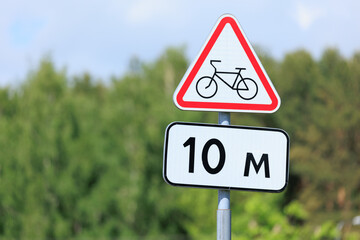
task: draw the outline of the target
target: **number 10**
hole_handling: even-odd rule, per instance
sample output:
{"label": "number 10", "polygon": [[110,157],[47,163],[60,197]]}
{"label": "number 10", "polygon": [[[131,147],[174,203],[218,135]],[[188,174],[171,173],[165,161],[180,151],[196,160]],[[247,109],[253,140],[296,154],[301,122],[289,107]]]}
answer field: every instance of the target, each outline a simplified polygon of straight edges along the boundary
{"label": "number 10", "polygon": [[[215,174],[219,173],[222,169],[225,163],[225,150],[223,144],[217,139],[213,138],[206,142],[203,148],[202,153],[202,162],[204,167],[207,172],[211,174]],[[189,173],[194,173],[195,150],[195,137],[191,137],[182,145],[185,147],[189,146],[190,147],[189,156]],[[219,161],[216,167],[212,168],[209,164],[208,159],[208,154],[209,150],[212,145],[216,145],[219,151]]]}

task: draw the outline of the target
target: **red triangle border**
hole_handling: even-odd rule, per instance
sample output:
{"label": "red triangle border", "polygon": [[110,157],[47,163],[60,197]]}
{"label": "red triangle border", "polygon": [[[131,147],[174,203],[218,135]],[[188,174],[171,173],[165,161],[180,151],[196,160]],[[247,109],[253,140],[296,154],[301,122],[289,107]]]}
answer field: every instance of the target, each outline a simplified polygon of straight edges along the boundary
{"label": "red triangle border", "polygon": [[[220,21],[197,60],[180,89],[176,96],[176,100],[178,105],[186,110],[186,108],[197,109],[201,110],[201,109],[209,111],[213,109],[218,110],[222,109],[225,110],[247,111],[272,112],[276,110],[279,106],[279,101],[278,97],[273,90],[269,82],[252,50],[234,18],[230,16],[226,16],[220,20]],[[183,101],[183,98],[188,89],[205,60],[218,38],[226,24],[230,24],[236,35],[247,56],[255,70],[265,89],[271,101],[271,104],[258,104],[236,103],[210,102]]]}

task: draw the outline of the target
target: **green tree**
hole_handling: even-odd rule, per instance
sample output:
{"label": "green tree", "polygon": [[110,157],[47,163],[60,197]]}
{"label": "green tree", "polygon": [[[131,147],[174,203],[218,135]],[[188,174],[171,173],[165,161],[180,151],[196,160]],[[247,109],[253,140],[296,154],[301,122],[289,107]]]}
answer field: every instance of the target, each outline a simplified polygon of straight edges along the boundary
{"label": "green tree", "polygon": [[[178,188],[167,185],[162,178],[163,143],[166,126],[173,121],[183,121],[216,123],[218,114],[214,112],[179,111],[172,103],[172,94],[189,65],[182,48],[168,48],[157,60],[146,64],[135,58],[130,63],[129,71],[122,76],[114,76],[109,83],[104,84],[87,73],[73,77],[67,76],[66,71],[56,69],[50,58],[44,58],[36,69],[30,72],[21,86],[14,89],[6,88],[0,89],[0,239],[196,239],[215,238],[216,231],[217,190]],[[232,114],[231,124],[277,127],[287,130],[291,139],[290,168],[290,181],[286,190],[280,194],[237,192],[231,192],[232,205],[233,239],[331,239],[340,235],[334,226],[341,220],[347,220],[342,234],[345,239],[355,239],[360,235],[349,222],[360,207],[359,186],[360,126],[360,101],[358,97],[360,90],[360,54],[356,53],[349,59],[345,58],[335,49],[326,49],[319,60],[315,60],[306,50],[299,50],[288,54],[281,60],[276,60],[266,53],[261,53],[260,57],[282,100],[281,108],[275,114]]]}

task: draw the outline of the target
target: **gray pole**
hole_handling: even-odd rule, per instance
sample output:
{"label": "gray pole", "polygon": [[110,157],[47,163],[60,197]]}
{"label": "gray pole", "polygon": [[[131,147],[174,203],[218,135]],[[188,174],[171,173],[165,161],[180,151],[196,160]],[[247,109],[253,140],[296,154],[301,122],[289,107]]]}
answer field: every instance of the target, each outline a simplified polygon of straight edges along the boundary
{"label": "gray pole", "polygon": [[[218,190],[218,200],[217,221],[217,240],[230,240],[231,238],[231,220],[230,199],[230,190]],[[224,112],[219,112],[218,119],[218,123],[222,125],[230,125],[230,113]]]}

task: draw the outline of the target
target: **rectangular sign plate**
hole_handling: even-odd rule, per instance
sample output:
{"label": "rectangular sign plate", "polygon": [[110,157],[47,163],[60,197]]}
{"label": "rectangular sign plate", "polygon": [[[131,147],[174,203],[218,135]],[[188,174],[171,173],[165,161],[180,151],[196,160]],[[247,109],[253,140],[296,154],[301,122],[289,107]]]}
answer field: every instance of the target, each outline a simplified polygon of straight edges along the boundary
{"label": "rectangular sign plate", "polygon": [[177,186],[211,188],[223,189],[280,192],[284,190],[288,182],[289,154],[289,135],[283,130],[279,129],[241,126],[208,124],[177,122],[173,122],[167,127],[165,135],[163,171],[163,178],[169,184]]}

